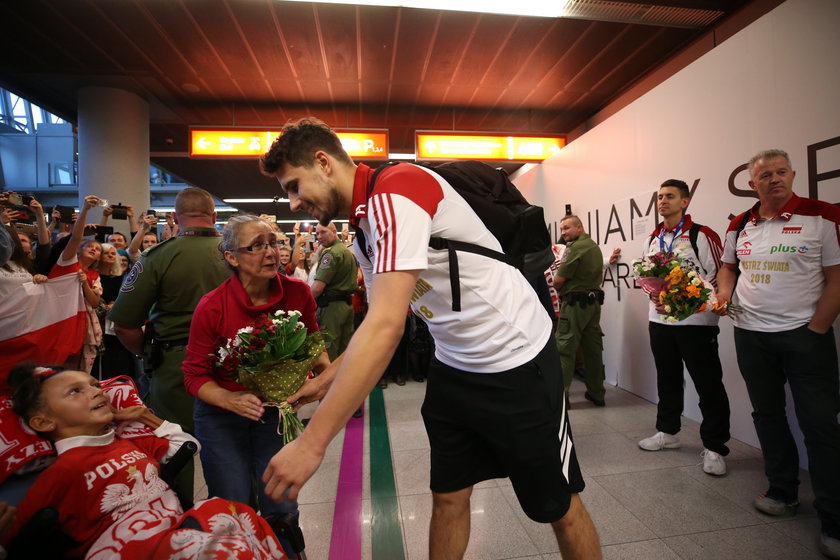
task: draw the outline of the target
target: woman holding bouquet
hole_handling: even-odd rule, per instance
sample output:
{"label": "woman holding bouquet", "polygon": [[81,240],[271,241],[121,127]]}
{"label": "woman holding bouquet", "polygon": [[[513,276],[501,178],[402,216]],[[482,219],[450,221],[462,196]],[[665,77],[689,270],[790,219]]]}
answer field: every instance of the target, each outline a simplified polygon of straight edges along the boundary
{"label": "woman holding bouquet", "polygon": [[[235,274],[201,299],[194,312],[183,369],[186,391],[196,397],[194,414],[196,435],[201,444],[201,462],[210,495],[247,503],[256,494],[262,516],[289,512],[298,513],[295,502],[277,503],[265,494],[261,477],[270,459],[283,446],[283,437],[277,433],[280,420],[277,408],[263,406],[263,400],[238,381],[238,371],[227,361],[224,368],[216,364],[219,351],[243,328],[254,324],[261,315],[272,314],[280,310],[301,312],[299,319],[310,333],[317,331],[316,306],[309,287],[305,282],[278,274],[279,247],[275,233],[265,221],[253,215],[237,215],[230,219],[224,230],[220,248],[223,258]],[[324,352],[312,368],[318,373],[330,363]]]}

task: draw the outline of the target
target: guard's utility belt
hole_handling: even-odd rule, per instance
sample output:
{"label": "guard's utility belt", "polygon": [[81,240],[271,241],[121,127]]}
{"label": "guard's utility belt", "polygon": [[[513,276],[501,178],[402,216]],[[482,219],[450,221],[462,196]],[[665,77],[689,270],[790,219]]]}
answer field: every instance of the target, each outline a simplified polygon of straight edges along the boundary
{"label": "guard's utility belt", "polygon": [[168,350],[177,347],[183,347],[187,345],[189,340],[188,338],[184,338],[168,341],[154,341],[154,345],[159,346],[164,350]]}
{"label": "guard's utility belt", "polygon": [[336,295],[328,296],[323,294],[316,299],[317,306],[321,308],[326,307],[333,302],[341,301],[347,303],[348,305],[352,305],[352,294]]}
{"label": "guard's utility belt", "polygon": [[582,308],[598,303],[599,305],[603,305],[605,293],[601,290],[597,289],[584,292],[571,292],[562,295],[562,302],[571,305],[578,305]]}
{"label": "guard's utility belt", "polygon": [[155,339],[150,339],[145,341],[143,354],[145,371],[149,376],[155,370],[160,367],[164,360],[163,352],[174,348],[183,347],[188,344],[188,337],[182,339],[178,339],[166,341],[162,341]]}

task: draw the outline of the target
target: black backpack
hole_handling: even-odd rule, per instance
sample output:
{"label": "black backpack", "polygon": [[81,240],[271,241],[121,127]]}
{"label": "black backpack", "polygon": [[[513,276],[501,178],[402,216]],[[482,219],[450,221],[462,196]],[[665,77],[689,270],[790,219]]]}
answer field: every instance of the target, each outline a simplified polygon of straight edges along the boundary
{"label": "black backpack", "polygon": [[[544,281],[544,273],[555,260],[550,237],[541,207],[530,204],[508,178],[507,173],[478,161],[455,161],[428,168],[444,179],[463,197],[502,246],[503,252],[499,252],[477,245],[446,238],[430,237],[429,246],[434,249],[448,250],[453,311],[461,311],[458,260],[457,251],[474,253],[504,262],[520,270],[533,286],[535,281]],[[375,170],[368,187],[368,193],[372,192],[379,172],[398,161],[381,166]],[[358,229],[357,237],[365,254],[366,247],[364,237]]]}

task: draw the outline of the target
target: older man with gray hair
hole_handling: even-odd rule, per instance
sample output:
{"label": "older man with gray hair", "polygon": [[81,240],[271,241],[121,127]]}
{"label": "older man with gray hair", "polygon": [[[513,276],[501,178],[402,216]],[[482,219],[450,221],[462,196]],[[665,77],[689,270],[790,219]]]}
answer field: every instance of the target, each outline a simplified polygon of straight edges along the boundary
{"label": "older man with gray hair", "polygon": [[727,231],[722,266],[718,274],[718,300],[739,304],[743,311],[734,317],[737,359],[753,408],[753,419],[764,457],[769,489],[754,500],[754,507],[765,514],[777,516],[794,512],[798,505],[799,457],[786,417],[785,383],[789,383],[799,424],[804,436],[816,508],[821,522],[820,551],[829,558],[840,559],[840,427],[837,416],[840,406],[837,351],[832,326],[840,311],[840,208],[823,201],[798,197],[792,190],[795,175],[788,154],[781,150],[765,150],[749,160],[750,185],[760,200],[750,209],[732,220]]}

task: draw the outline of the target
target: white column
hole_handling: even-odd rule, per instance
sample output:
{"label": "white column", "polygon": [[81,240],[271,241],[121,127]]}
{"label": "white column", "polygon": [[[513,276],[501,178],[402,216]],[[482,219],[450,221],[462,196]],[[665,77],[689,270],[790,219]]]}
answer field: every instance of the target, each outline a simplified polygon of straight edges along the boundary
{"label": "white column", "polygon": [[[149,106],[147,101],[132,92],[106,87],[83,87],[78,93],[79,205],[86,195],[92,194],[107,199],[110,204],[132,205],[138,217],[150,206],[149,164]],[[127,221],[110,219],[109,224],[129,238],[130,229]],[[101,209],[93,209],[89,215],[89,222],[98,223],[101,216]]]}

